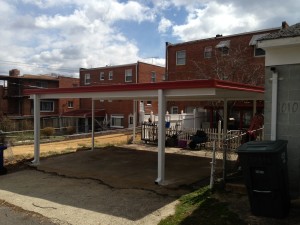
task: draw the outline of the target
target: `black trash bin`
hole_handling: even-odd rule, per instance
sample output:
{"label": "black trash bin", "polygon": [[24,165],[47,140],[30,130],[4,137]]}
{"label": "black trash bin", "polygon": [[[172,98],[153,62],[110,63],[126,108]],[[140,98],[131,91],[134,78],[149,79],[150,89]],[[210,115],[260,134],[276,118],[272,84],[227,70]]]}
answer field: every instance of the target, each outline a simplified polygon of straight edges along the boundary
{"label": "black trash bin", "polygon": [[7,170],[4,166],[4,162],[3,151],[8,148],[4,145],[0,145],[0,175],[3,175],[7,173]]}
{"label": "black trash bin", "polygon": [[287,151],[287,141],[283,140],[279,140],[275,141],[254,141],[248,142],[238,147],[237,151],[242,169],[248,193],[251,210],[254,215],[276,218],[283,218],[287,216],[290,208],[290,202],[288,182]]}

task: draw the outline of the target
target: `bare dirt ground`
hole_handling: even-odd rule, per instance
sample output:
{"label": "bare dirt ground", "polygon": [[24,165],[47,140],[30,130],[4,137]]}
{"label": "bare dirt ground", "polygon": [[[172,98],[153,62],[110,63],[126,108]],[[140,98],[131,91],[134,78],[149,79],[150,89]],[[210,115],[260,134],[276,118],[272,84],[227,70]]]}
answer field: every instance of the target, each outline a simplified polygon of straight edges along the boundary
{"label": "bare dirt ground", "polygon": [[[91,143],[91,137],[87,138],[82,138],[63,141],[55,142],[44,143],[40,145],[40,154],[42,157],[51,155],[68,153],[70,152],[74,152],[80,149],[90,148],[92,144]],[[34,147],[31,143],[30,145],[26,145],[12,146],[5,150],[4,153],[5,165],[12,164],[25,159],[31,159],[34,154]],[[95,147],[101,147],[109,145],[118,145],[127,143],[131,137],[131,135],[121,133],[123,134],[114,134],[99,136],[95,137]]]}

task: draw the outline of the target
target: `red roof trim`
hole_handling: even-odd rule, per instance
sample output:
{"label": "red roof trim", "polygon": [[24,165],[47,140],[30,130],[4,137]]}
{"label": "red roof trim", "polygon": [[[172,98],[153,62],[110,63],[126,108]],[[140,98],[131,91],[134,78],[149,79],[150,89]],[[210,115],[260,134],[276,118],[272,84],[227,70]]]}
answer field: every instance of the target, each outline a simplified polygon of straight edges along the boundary
{"label": "red roof trim", "polygon": [[244,84],[218,80],[210,79],[212,80],[190,80],[170,81],[154,83],[149,83],[127,84],[120,84],[100,86],[83,86],[71,88],[64,88],[42,89],[28,89],[24,90],[24,95],[41,94],[46,94],[55,93],[59,94],[70,93],[81,93],[104,92],[129,91],[150,90],[157,90],[161,89],[165,90],[172,89],[184,89],[207,88],[216,88],[255,92],[263,93],[265,88],[261,87],[253,86]]}

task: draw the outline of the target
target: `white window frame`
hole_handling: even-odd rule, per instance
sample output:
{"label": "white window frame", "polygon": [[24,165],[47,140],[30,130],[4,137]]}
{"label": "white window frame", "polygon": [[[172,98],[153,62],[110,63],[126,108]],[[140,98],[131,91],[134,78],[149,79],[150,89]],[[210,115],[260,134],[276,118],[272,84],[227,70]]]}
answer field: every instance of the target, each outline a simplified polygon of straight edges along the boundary
{"label": "white window frame", "polygon": [[126,69],[125,72],[125,82],[132,82],[133,81],[132,70],[133,69]]}
{"label": "white window frame", "polygon": [[[122,115],[111,115],[110,120],[110,127],[119,128],[124,128],[124,125],[121,125],[124,124],[124,116]],[[121,124],[116,124],[115,124],[114,120],[117,119],[121,120]]]}
{"label": "white window frame", "polygon": [[109,71],[109,80],[113,80],[113,71]]}
{"label": "white window frame", "polygon": [[179,50],[181,51],[176,51],[176,65],[186,65],[186,50]]}
{"label": "white window frame", "polygon": [[68,108],[74,108],[74,102],[72,101],[68,101],[67,104]]}
{"label": "white window frame", "polygon": [[101,81],[105,80],[105,76],[104,72],[100,72],[100,81]]}
{"label": "white window frame", "polygon": [[146,106],[152,106],[152,101],[147,101],[146,104]]}
{"label": "white window frame", "polygon": [[84,77],[84,84],[87,85],[91,83],[91,79],[90,74],[85,74]]}
{"label": "white window frame", "polygon": [[151,82],[154,82],[152,83],[156,82],[156,73],[157,72],[153,71],[151,73]]}
{"label": "white window frame", "polygon": [[207,46],[206,48],[205,46],[204,53],[204,58],[212,58],[212,48],[213,50],[212,46]]}
{"label": "white window frame", "polygon": [[[55,107],[54,102],[55,101],[49,101],[51,100],[45,101],[47,100],[41,100],[40,103],[40,111],[43,112],[54,112]],[[47,106],[46,104],[51,104]]]}
{"label": "white window frame", "polygon": [[171,114],[179,114],[179,110],[178,106],[172,106],[171,109]]}

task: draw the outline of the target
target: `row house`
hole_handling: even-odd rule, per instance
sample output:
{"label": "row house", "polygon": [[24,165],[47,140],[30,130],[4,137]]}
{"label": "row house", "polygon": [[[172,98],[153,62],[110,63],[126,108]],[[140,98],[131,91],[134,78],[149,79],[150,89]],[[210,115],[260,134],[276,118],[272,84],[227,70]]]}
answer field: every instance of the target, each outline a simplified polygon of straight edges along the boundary
{"label": "row house", "polygon": [[[280,28],[267,29],[225,36],[219,34],[214,37],[186,42],[174,44],[166,42],[166,79],[170,81],[202,79],[217,79],[243,83],[260,86],[264,86],[264,75],[265,53],[263,49],[257,47],[257,40],[262,37],[270,33],[277,32]],[[175,113],[181,112],[192,113],[195,108],[202,113],[202,120],[211,127],[215,127],[218,120],[222,120],[223,110],[223,103],[213,102],[168,102],[167,109],[170,113]],[[229,114],[231,117],[229,123],[229,128],[234,129],[240,129],[244,127],[248,127],[252,116],[253,102],[229,102]],[[260,110],[263,109],[263,102],[257,102],[257,106]],[[284,21],[281,26],[287,25]]]}
{"label": "row house", "polygon": [[[150,64],[138,61],[137,63],[93,68],[80,68],[80,86],[106,85],[119,84],[146,83],[160,82],[165,79],[165,68],[160,66]],[[133,101],[118,101],[100,100],[94,102],[96,123],[96,128],[102,129],[102,126],[108,126],[111,128],[127,128],[133,126]],[[158,107],[156,101],[139,101],[138,105],[138,109],[141,119],[143,114],[157,113]],[[81,99],[81,109],[86,111],[91,110],[92,104],[90,99]],[[87,118],[78,123],[80,127],[85,127],[85,132],[91,129],[91,118]]]}
{"label": "row house", "polygon": [[[9,75],[0,75],[0,118],[7,118],[13,121],[14,126],[10,129],[17,130],[31,129],[33,120],[33,101],[23,94],[24,89],[43,88],[77,87],[79,84],[79,79],[70,77],[45,75],[20,75],[20,70],[14,69],[9,71]],[[62,114],[75,109],[79,109],[79,99],[51,99],[47,100],[42,100],[40,104],[41,116],[41,123],[42,127],[50,126],[58,128],[62,125],[60,119]]]}

